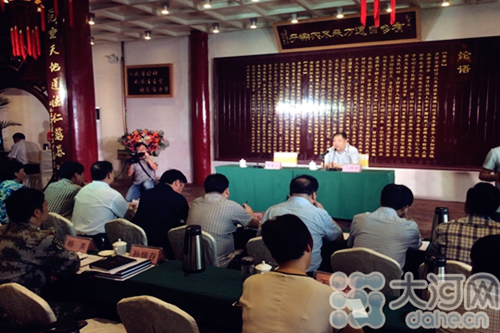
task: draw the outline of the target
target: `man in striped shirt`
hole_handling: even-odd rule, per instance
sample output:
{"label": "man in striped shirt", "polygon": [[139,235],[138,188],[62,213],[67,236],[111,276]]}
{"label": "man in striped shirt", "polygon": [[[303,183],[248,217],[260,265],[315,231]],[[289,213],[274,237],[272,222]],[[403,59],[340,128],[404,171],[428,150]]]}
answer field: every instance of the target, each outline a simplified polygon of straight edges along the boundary
{"label": "man in striped shirt", "polygon": [[71,220],[75,201],[74,199],[76,195],[80,190],[84,184],[84,166],[78,162],[68,161],[62,164],[58,173],[60,180],[49,185],[45,191],[45,195],[49,208],[49,212],[53,212]]}

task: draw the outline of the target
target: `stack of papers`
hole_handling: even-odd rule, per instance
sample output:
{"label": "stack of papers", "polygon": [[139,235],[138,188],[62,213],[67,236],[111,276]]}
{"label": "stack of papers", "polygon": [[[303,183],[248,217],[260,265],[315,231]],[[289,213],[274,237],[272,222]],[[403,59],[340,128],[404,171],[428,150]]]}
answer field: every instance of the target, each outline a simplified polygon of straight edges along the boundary
{"label": "stack of papers", "polygon": [[154,266],[151,263],[149,259],[141,258],[133,258],[121,256],[116,256],[104,258],[98,256],[90,255],[82,261],[80,269],[77,273],[80,274],[88,271],[97,273],[95,276],[99,278],[120,281],[126,280]]}

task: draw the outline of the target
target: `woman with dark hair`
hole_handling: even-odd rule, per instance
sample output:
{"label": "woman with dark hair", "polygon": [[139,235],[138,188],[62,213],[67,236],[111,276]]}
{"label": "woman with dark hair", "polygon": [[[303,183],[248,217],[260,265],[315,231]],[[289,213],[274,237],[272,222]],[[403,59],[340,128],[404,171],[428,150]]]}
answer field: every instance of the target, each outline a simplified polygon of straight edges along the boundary
{"label": "woman with dark hair", "polygon": [[26,174],[24,171],[24,165],[16,160],[11,160],[3,165],[0,171],[0,180],[2,181],[0,184],[0,224],[8,223],[9,221],[6,213],[6,209],[4,201],[15,191],[21,188],[26,188],[22,183],[26,176]]}

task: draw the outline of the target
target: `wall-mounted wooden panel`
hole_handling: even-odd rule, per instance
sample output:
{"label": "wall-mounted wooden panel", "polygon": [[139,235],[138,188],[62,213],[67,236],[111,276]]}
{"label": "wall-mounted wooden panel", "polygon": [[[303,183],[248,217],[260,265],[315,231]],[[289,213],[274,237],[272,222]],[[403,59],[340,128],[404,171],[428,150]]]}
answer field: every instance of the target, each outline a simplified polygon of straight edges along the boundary
{"label": "wall-mounted wooden panel", "polygon": [[300,160],[315,159],[331,145],[334,132],[344,131],[348,134],[350,143],[364,153],[370,154],[370,166],[383,166],[423,168],[469,168],[480,167],[489,148],[500,145],[500,118],[497,114],[500,92],[500,38],[494,37],[336,50],[215,59],[216,111],[216,160],[269,159],[275,151],[298,151]]}
{"label": "wall-mounted wooden panel", "polygon": [[173,97],[172,84],[173,77],[172,72],[173,67],[172,64],[161,64],[157,65],[148,65],[126,66],[126,97],[130,98],[135,97],[141,98],[146,97]]}

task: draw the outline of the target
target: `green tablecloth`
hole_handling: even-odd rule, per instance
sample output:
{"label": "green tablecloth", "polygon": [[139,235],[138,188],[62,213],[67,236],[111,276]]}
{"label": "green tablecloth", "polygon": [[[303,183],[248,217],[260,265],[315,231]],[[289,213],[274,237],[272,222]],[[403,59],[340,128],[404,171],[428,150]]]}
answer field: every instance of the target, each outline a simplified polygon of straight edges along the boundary
{"label": "green tablecloth", "polygon": [[230,199],[240,203],[246,202],[256,211],[264,211],[272,205],[285,201],[289,192],[290,181],[295,177],[302,174],[308,174],[314,176],[319,181],[318,200],[333,218],[351,219],[357,214],[375,210],[379,207],[380,193],[384,186],[390,183],[394,183],[394,170],[364,170],[360,173],[345,173],[338,171],[325,171],[321,170],[313,171],[306,168],[284,168],[280,170],[271,170],[248,168],[241,168],[236,165],[216,166],[217,173],[224,174],[229,180]]}
{"label": "green tablecloth", "polygon": [[[194,317],[199,326],[207,328],[215,332],[241,332],[242,322],[241,310],[231,305],[240,298],[242,291],[241,271],[206,266],[205,272],[194,274],[187,274],[182,271],[182,261],[166,261],[157,266],[130,279],[122,282],[99,279],[86,274],[73,276],[58,282],[58,291],[73,300],[79,299],[89,301],[93,304],[106,308],[107,313],[116,311],[116,304],[123,298],[142,295],[148,295],[156,297],[177,306]],[[410,303],[396,311],[391,311],[388,307],[389,302],[396,297],[387,296],[383,311],[386,316],[386,323],[378,332],[416,332],[405,325],[405,315],[415,309]],[[371,331],[365,327],[366,332]]]}
{"label": "green tablecloth", "polygon": [[241,332],[241,309],[233,307],[232,304],[238,300],[242,292],[242,285],[241,272],[239,271],[207,266],[205,271],[197,274],[187,274],[182,271],[182,261],[166,261],[155,267],[123,282],[100,279],[92,277],[87,274],[78,275],[60,282],[60,290],[65,294],[71,297],[97,304],[108,314],[116,311],[116,304],[123,298],[144,295],[153,296],[175,305],[192,315],[200,326],[211,327],[220,332]]}

